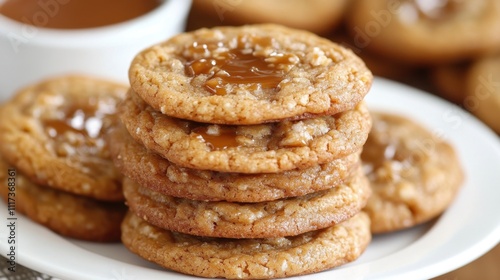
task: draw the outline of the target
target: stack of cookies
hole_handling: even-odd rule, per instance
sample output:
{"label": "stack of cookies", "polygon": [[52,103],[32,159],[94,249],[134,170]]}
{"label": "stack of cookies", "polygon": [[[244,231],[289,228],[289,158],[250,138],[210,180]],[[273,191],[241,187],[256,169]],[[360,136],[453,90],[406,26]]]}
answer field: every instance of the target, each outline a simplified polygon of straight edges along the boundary
{"label": "stack of cookies", "polygon": [[109,154],[107,142],[103,139],[109,128],[116,126],[118,119],[115,113],[117,105],[124,97],[127,90],[126,86],[104,80],[80,76],[65,76],[44,81],[27,87],[18,92],[13,98],[0,107],[0,143],[0,180],[10,187],[0,187],[0,194],[13,210],[25,215],[34,221],[61,235],[83,240],[107,242],[120,242],[120,225],[127,210],[123,202],[124,198],[121,185],[122,176],[115,168]]}
{"label": "stack of cookies", "polygon": [[360,153],[371,127],[371,118],[363,99],[371,86],[372,76],[361,60],[348,50],[310,33],[272,25],[255,25],[239,27],[222,27],[185,33],[143,51],[136,56],[130,67],[131,90],[118,109],[123,126],[117,126],[110,135],[111,153],[117,167],[127,177],[123,184],[125,198],[130,210],[122,225],[122,241],[132,252],[172,270],[204,277],[243,278],[276,278],[322,271],[357,259],[371,240],[369,219],[361,210],[367,202],[372,190],[361,168]]}

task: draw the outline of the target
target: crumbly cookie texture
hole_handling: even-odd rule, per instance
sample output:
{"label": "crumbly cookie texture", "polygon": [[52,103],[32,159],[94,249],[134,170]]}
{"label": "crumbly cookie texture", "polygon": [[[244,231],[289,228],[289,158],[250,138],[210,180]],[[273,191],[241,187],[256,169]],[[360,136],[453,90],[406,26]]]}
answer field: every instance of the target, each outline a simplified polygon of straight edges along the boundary
{"label": "crumbly cookie texture", "polygon": [[0,153],[34,182],[54,188],[103,200],[123,200],[120,173],[114,168],[104,136],[109,127],[114,126],[120,119],[115,115],[117,104],[125,95],[128,88],[119,84],[87,77],[75,76],[67,76],[45,81],[23,89],[0,108],[0,143]]}
{"label": "crumbly cookie texture", "polygon": [[254,173],[272,173],[301,168],[306,168],[331,161],[348,155],[360,150],[365,142],[371,127],[370,115],[366,106],[362,101],[354,109],[331,116],[326,116],[302,120],[289,120],[275,123],[241,126],[209,124],[205,124],[173,118],[156,111],[130,90],[128,97],[120,105],[119,111],[122,121],[132,137],[151,150],[179,166],[191,168],[227,172]]}
{"label": "crumbly cookie texture", "polygon": [[181,34],[141,52],[134,59],[129,70],[129,76],[132,89],[156,110],[173,117],[200,122],[224,124],[257,124],[287,119],[298,119],[321,115],[330,115],[354,108],[368,92],[373,78],[371,73],[360,59],[349,50],[328,40],[305,31],[296,30],[276,25],[249,25],[238,27],[219,27],[211,29],[203,29]]}
{"label": "crumbly cookie texture", "polygon": [[462,183],[464,175],[459,160],[452,146],[443,140],[434,136],[429,130],[404,117],[385,113],[373,112],[373,128],[362,153],[363,164],[373,190],[373,194],[364,210],[370,217],[372,221],[371,227],[373,233],[389,232],[406,228],[416,225],[434,218],[443,212],[451,203],[458,191]]}
{"label": "crumbly cookie texture", "polygon": [[[16,211],[25,215],[35,222],[40,224],[61,235],[82,240],[101,242],[119,242],[121,233],[120,226],[127,210],[123,202],[103,202],[46,187],[40,186],[32,182],[21,173],[16,171]],[[7,170],[10,168],[15,169],[15,167],[10,165],[0,158],[0,179],[1,182],[7,182]],[[0,196],[7,202],[9,196],[7,187],[2,187],[0,190]]]}
{"label": "crumbly cookie texture", "polygon": [[119,126],[109,134],[110,150],[116,167],[124,174],[142,186],[149,188],[157,192],[167,195],[195,200],[242,202],[260,202],[302,195],[330,188],[349,180],[355,173],[360,162],[359,158],[361,150],[345,157],[321,165],[317,165],[306,169],[299,169],[276,173],[249,174],[220,172],[180,167],[154,153],[149,151],[134,140],[123,127]]}
{"label": "crumbly cookie texture", "polygon": [[216,202],[199,201],[184,199],[163,195],[143,187],[128,179],[124,180],[124,191],[127,203],[132,211],[145,220],[159,227],[183,233],[204,236],[234,238],[261,238],[296,235],[309,231],[331,226],[350,218],[361,210],[366,204],[371,192],[368,182],[360,167],[358,172],[350,181],[328,189],[303,196],[258,203],[234,203],[222,201]]}
{"label": "crumbly cookie texture", "polygon": [[404,0],[400,1],[384,0],[362,0],[354,2],[346,18],[348,28],[355,40],[356,47],[367,50],[392,59],[412,65],[439,65],[471,59],[496,51],[500,46],[500,2],[496,0],[463,1],[459,0],[431,1]]}
{"label": "crumbly cookie texture", "polygon": [[246,279],[260,279],[279,278],[318,272],[342,265],[355,260],[363,253],[371,240],[369,227],[370,222],[366,214],[360,213],[344,223],[328,228],[302,234],[297,236],[262,239],[223,239],[192,236],[160,229],[147,223],[129,212],[122,225],[122,240],[127,248],[145,259],[172,270],[187,274],[211,278]]}

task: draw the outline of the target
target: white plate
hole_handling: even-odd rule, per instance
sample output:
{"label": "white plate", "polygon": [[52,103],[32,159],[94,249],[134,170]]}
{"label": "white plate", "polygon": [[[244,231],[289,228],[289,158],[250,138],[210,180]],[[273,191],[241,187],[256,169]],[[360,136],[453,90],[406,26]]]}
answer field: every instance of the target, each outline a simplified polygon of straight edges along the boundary
{"label": "white plate", "polygon": [[[366,98],[371,109],[388,111],[406,115],[423,124],[442,137],[446,138],[456,147],[466,172],[466,181],[457,198],[445,213],[438,220],[404,231],[375,237],[365,253],[357,261],[335,269],[315,274],[298,277],[292,279],[421,279],[434,277],[453,270],[474,260],[496,245],[500,239],[500,144],[498,137],[474,118],[457,107],[414,89],[382,79],[376,79],[372,90]],[[17,260],[20,264],[47,274],[65,279],[120,279],[125,280],[148,279],[197,279],[192,277],[165,270],[130,253],[121,244],[107,245],[78,241],[61,237],[19,215],[17,225]],[[0,249],[3,256],[7,255],[7,227],[3,225],[0,229]],[[0,204],[0,217],[6,224],[7,218],[7,208],[4,202]]]}

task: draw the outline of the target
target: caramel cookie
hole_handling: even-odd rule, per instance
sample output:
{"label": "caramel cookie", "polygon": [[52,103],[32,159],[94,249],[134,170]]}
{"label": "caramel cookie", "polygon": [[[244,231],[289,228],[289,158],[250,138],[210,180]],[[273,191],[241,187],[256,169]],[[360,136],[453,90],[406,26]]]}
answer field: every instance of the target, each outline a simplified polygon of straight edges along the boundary
{"label": "caramel cookie", "polygon": [[433,65],[454,62],[478,56],[495,50],[500,47],[500,2],[496,0],[465,1],[461,0],[429,1],[405,0],[398,1],[386,0],[359,0],[354,1],[347,19],[350,32],[358,48],[367,49],[381,55],[413,65]]}
{"label": "caramel cookie", "polygon": [[373,233],[389,232],[406,228],[422,223],[438,216],[449,206],[457,193],[462,183],[464,175],[458,158],[452,146],[443,140],[434,136],[431,132],[407,118],[391,114],[373,113],[373,127],[362,153],[362,159],[373,193],[364,209],[370,217],[372,222],[371,227]]}
{"label": "caramel cookie", "polygon": [[234,173],[228,173],[205,170],[200,170],[180,167],[152,152],[135,142],[125,129],[121,126],[109,133],[110,150],[116,166],[123,174],[142,185],[162,194],[196,200],[216,201],[221,200],[239,202],[258,202],[267,201],[294,196],[299,196],[329,188],[350,179],[358,168],[360,151],[334,161],[300,170],[293,170],[277,173],[252,174]]}
{"label": "caramel cookie", "polygon": [[394,60],[389,57],[384,57],[371,53],[362,47],[358,47],[356,42],[354,40],[348,33],[345,27],[344,27],[329,35],[328,39],[347,48],[352,49],[355,54],[362,59],[365,64],[375,77],[376,76],[383,77],[389,79],[403,82],[412,81],[415,79],[416,69],[399,61]]}
{"label": "caramel cookie", "polygon": [[334,29],[340,22],[343,16],[349,1],[343,0],[275,0],[271,1],[265,0],[258,0],[246,1],[236,0],[193,0],[193,9],[201,18],[210,17],[213,23],[219,25],[235,25],[265,23],[274,23],[318,33],[327,33]]}
{"label": "caramel cookie", "polygon": [[115,113],[117,104],[125,96],[126,86],[87,77],[69,76],[45,81],[26,88],[17,93],[14,97],[0,108],[0,143],[0,153],[32,181],[58,189],[103,200],[123,200],[121,185],[121,175],[116,171],[110,158],[104,135],[108,128],[120,120]]}
{"label": "caramel cookie", "polygon": [[328,189],[303,196],[258,203],[234,203],[222,201],[216,202],[197,201],[167,196],[138,185],[129,179],[125,179],[123,184],[125,196],[130,209],[143,219],[159,227],[188,234],[204,236],[236,238],[260,238],[295,235],[309,231],[331,226],[347,219],[359,212],[365,205],[371,192],[368,182],[360,168],[355,177],[350,181]]}
{"label": "caramel cookie", "polygon": [[127,210],[123,202],[103,202],[53,189],[41,186],[32,182],[21,173],[17,171],[14,167],[10,167],[4,160],[0,158],[0,180],[2,183],[0,190],[0,195],[7,203],[9,195],[7,187],[7,169],[16,170],[16,185],[15,191],[16,211],[25,215],[35,222],[40,224],[59,234],[64,236],[83,240],[105,242],[116,242],[120,240],[120,225]]}
{"label": "caramel cookie", "polygon": [[349,220],[335,226],[290,237],[282,237],[263,239],[229,239],[198,237],[164,230],[149,224],[129,212],[122,225],[122,241],[128,249],[145,259],[181,273],[211,278],[246,279],[260,279],[279,278],[318,272],[342,265],[355,260],[363,253],[371,240],[369,226],[370,222],[366,214],[360,213]]}
{"label": "caramel cookie", "polygon": [[370,115],[365,104],[360,102],[353,110],[340,113],[333,116],[326,116],[303,120],[287,121],[255,125],[240,126],[209,124],[200,123],[169,117],[154,110],[131,91],[127,98],[121,103],[119,108],[122,121],[132,137],[148,148],[177,165],[184,167],[225,172],[256,173],[270,173],[309,167],[344,157],[361,149],[369,132],[371,125]]}
{"label": "caramel cookie", "polygon": [[360,102],[367,93],[372,83],[372,75],[361,60],[349,50],[306,31],[300,31],[276,25],[252,25],[239,27],[219,27],[211,29],[203,29],[179,35],[143,51],[136,56],[131,65],[129,75],[132,89],[156,110],[173,117],[199,122],[223,124],[257,124],[287,119],[299,119],[323,115],[330,115],[352,109]]}
{"label": "caramel cookie", "polygon": [[470,68],[470,63],[459,63],[461,64],[444,65],[438,66],[431,69],[430,77],[433,84],[439,96],[449,101],[457,104],[462,105],[467,94],[466,85],[466,80],[467,74]]}
{"label": "caramel cookie", "polygon": [[466,109],[475,115],[497,133],[500,134],[500,54],[486,56],[483,59],[476,61],[466,73],[466,95],[463,103]]}

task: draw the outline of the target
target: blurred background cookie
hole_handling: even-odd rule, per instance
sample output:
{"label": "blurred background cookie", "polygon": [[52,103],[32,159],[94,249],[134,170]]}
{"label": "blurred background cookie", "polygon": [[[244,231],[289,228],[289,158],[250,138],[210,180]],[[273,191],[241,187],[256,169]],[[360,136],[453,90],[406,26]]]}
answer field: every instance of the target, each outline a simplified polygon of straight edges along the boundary
{"label": "blurred background cookie", "polygon": [[433,65],[458,61],[479,56],[498,48],[500,43],[500,2],[495,0],[464,1],[460,0],[436,1],[427,1],[405,0],[400,1],[386,0],[355,0],[352,4],[347,20],[349,31],[358,45],[382,56],[414,65]]}
{"label": "blurred background cookie", "polygon": [[428,130],[409,119],[398,115],[373,111],[373,127],[362,153],[362,159],[366,173],[373,189],[373,194],[364,210],[368,213],[372,222],[371,227],[372,233],[380,233],[391,232],[411,227],[430,220],[438,216],[450,205],[462,184],[464,176],[459,159],[452,146],[442,139],[435,136]]}
{"label": "blurred background cookie", "polygon": [[190,17],[203,18],[201,22],[197,21],[198,25],[188,26],[193,29],[200,27],[214,26],[219,25],[235,25],[265,23],[274,23],[311,31],[317,33],[327,33],[337,26],[341,21],[344,15],[344,12],[349,2],[348,0],[337,0],[333,1],[329,0],[194,0]]}
{"label": "blurred background cookie", "polygon": [[361,58],[373,75],[389,79],[407,83],[420,83],[422,75],[421,76],[422,68],[410,65],[392,58],[378,55],[371,52],[364,45],[357,41],[348,32],[348,28],[344,23],[326,37],[336,43],[353,51],[355,55]]}
{"label": "blurred background cookie", "polygon": [[466,95],[464,99],[464,107],[468,110],[498,133],[500,134],[500,54],[487,56],[475,62],[467,73],[466,80]]}
{"label": "blurred background cookie", "polygon": [[469,62],[456,63],[458,64],[440,65],[435,67],[430,70],[430,80],[434,88],[434,92],[439,96],[449,101],[459,105],[463,104],[465,98],[467,93],[466,86],[466,75],[469,70],[470,66]]}

